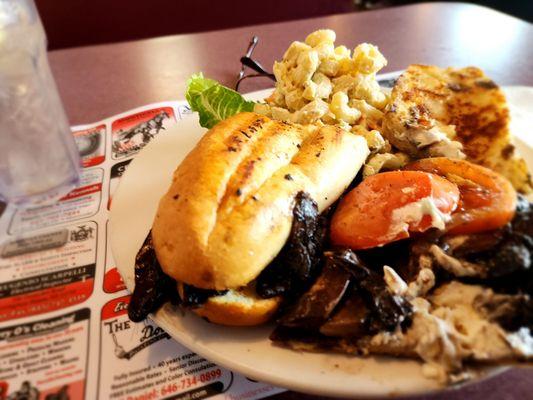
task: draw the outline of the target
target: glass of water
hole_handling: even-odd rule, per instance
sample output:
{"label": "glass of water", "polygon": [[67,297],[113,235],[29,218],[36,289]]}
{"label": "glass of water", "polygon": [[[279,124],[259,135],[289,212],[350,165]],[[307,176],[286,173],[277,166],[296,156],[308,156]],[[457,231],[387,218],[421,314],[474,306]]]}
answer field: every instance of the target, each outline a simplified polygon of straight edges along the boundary
{"label": "glass of water", "polygon": [[46,37],[36,9],[33,0],[0,0],[0,195],[5,201],[19,205],[43,204],[57,200],[73,188],[79,182],[80,164],[79,154],[73,137],[49,67],[46,52]]}

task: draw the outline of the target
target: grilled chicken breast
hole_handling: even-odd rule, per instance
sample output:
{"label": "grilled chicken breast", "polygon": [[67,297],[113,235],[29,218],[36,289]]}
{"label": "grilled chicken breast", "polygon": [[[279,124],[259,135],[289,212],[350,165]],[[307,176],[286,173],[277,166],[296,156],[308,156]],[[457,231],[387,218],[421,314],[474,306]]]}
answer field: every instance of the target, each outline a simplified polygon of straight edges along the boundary
{"label": "grilled chicken breast", "polygon": [[516,152],[509,132],[509,112],[503,92],[480,69],[473,67],[458,69],[419,65],[411,65],[398,79],[392,91],[390,103],[384,117],[383,133],[390,142],[398,148],[417,158],[432,156],[466,157],[470,161],[486,166],[506,176],[518,191],[528,194],[532,189],[532,182],[524,161]]}
{"label": "grilled chicken breast", "polygon": [[152,234],[157,257],[165,273],[177,280],[201,288],[222,290],[245,286],[259,274],[279,252],[289,236],[295,195],[300,191],[307,192],[316,202],[320,211],[328,207],[340,196],[356,175],[369,153],[365,139],[332,126],[308,127],[276,121],[254,113],[241,113],[218,124],[207,133],[176,170],[169,191],[162,197],[153,225]]}

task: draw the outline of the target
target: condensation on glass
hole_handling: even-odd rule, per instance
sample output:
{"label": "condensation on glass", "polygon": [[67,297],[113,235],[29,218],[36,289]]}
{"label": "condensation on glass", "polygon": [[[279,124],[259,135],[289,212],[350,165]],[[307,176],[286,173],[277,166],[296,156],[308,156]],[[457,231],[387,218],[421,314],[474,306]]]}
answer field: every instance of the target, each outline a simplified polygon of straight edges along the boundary
{"label": "condensation on glass", "polygon": [[36,204],[49,202],[57,199],[73,188],[79,182],[79,154],[74,140],[48,64],[46,49],[46,37],[33,0],[0,0],[0,197],[9,202],[19,204]]}

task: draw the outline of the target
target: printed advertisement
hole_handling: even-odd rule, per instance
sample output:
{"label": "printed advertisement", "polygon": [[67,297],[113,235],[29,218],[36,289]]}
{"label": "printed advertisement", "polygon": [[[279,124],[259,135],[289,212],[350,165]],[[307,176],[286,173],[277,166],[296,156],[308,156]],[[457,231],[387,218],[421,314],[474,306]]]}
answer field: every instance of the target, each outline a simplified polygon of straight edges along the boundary
{"label": "printed advertisement", "polygon": [[227,371],[191,352],[171,339],[163,330],[150,322],[134,323],[127,317],[128,295],[111,301],[102,308],[101,354],[113,354],[116,359],[111,368],[109,363],[100,364],[100,398],[125,399],[137,398],[152,399],[201,399],[225,392],[232,385],[233,373]]}
{"label": "printed advertisement", "polygon": [[96,248],[98,228],[95,222],[82,223],[54,229],[36,232],[15,238],[9,238],[0,244],[0,321],[44,313],[81,303],[87,299],[93,291],[96,260]]}
{"label": "printed advertisement", "polygon": [[38,207],[16,210],[9,229],[9,234],[15,234],[46,227],[65,223],[93,216],[99,209],[102,195],[103,173],[102,168],[83,170],[80,184],[74,189],[56,203]]}
{"label": "printed advertisement", "polygon": [[17,400],[81,400],[85,398],[86,377],[88,353],[90,310],[85,308],[77,311],[54,317],[23,324],[13,325],[6,328],[0,328],[0,399]]}
{"label": "printed advertisement", "polygon": [[112,146],[113,158],[117,159],[127,157],[136,153],[146,145],[149,141],[163,130],[176,121],[174,111],[172,107],[162,107],[144,111],[118,119],[112,123]]}
{"label": "printed advertisement", "polygon": [[93,166],[100,164],[105,160],[105,133],[106,129],[104,124],[92,128],[75,131],[73,133],[82,161],[83,167],[87,168]]}

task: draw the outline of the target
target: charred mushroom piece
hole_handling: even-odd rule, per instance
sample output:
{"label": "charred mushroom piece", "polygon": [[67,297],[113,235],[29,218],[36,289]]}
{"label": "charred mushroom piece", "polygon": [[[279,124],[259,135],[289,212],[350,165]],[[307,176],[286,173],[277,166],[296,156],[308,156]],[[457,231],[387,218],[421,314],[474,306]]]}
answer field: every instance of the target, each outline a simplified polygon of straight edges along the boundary
{"label": "charred mushroom piece", "polygon": [[184,306],[195,307],[204,304],[210,297],[224,295],[228,291],[226,290],[221,291],[197,288],[190,285],[183,284],[181,289],[180,296],[182,300]]}
{"label": "charred mushroom piece", "polygon": [[517,200],[517,207],[515,216],[508,227],[504,231],[504,237],[499,246],[493,254],[489,254],[489,276],[494,277],[498,277],[516,273],[531,271],[533,264],[533,207],[524,196],[519,194]]}
{"label": "charred mushroom piece", "polygon": [[316,202],[306,192],[299,192],[296,196],[293,211],[293,222],[288,240],[276,258],[261,273],[257,278],[256,291],[262,298],[269,298],[281,295],[294,297],[307,289],[312,279],[316,277],[317,268],[319,263],[326,232],[326,224],[324,218],[319,215]]}
{"label": "charred mushroom piece", "polygon": [[405,240],[389,243],[385,246],[357,251],[357,257],[369,268],[375,271],[380,271],[384,265],[389,265],[394,266],[394,270],[405,280],[409,280],[409,277],[416,275],[415,271],[409,271],[409,263],[412,252],[410,241]]}
{"label": "charred mushroom piece", "polygon": [[430,256],[435,265],[440,267],[453,276],[461,278],[474,278],[484,280],[493,280],[526,272],[532,268],[533,262],[533,207],[523,196],[519,195],[517,208],[515,216],[509,225],[499,230],[469,235],[445,236],[424,247],[419,245],[419,249],[425,252],[425,257]]}
{"label": "charred mushroom piece", "polygon": [[279,321],[280,325],[291,328],[303,328],[318,329],[321,325],[325,323],[339,302],[340,302],[348,287],[350,282],[351,273],[344,268],[340,266],[331,258],[327,258],[323,269],[316,281],[307,292],[304,293],[300,298]]}
{"label": "charred mushroom piece", "polygon": [[503,328],[510,332],[518,331],[521,327],[526,327],[533,331],[533,300],[529,295],[523,294],[514,295],[502,294],[496,294],[488,299],[478,299],[476,306],[479,307],[490,320],[497,323]]}
{"label": "charred mushroom piece", "polygon": [[441,245],[445,251],[452,253],[458,257],[466,257],[494,249],[494,247],[499,245],[503,238],[503,230],[494,231],[474,234],[466,235],[448,236],[444,236],[441,241]]}
{"label": "charred mushroom piece", "polygon": [[406,327],[410,325],[412,310],[411,304],[402,296],[392,294],[388,289],[382,276],[366,267],[353,251],[349,250],[330,252],[325,253],[328,258],[334,263],[346,269],[353,277],[352,282],[360,291],[371,313],[369,321],[369,332],[376,332],[384,330],[389,331],[393,331],[399,326]]}
{"label": "charred mushroom piece", "polygon": [[486,278],[488,274],[488,266],[484,264],[473,263],[463,259],[456,258],[450,255],[440,247],[434,244],[428,250],[436,264],[450,274],[456,277],[469,277]]}
{"label": "charred mushroom piece", "polygon": [[513,231],[518,234],[520,234],[527,237],[526,241],[527,241],[529,246],[533,246],[533,204],[528,201],[524,196],[519,194],[517,198],[517,206],[515,218],[513,219],[512,224]]}
{"label": "charred mushroom piece", "polygon": [[335,312],[327,322],[320,327],[320,333],[326,336],[337,337],[359,338],[367,334],[370,312],[362,296],[356,292],[353,292],[346,300]]}
{"label": "charred mushroom piece", "polygon": [[532,264],[531,253],[532,249],[520,242],[514,239],[510,239],[503,243],[495,254],[487,260],[489,278],[496,278],[508,275],[517,272],[530,269]]}
{"label": "charred mushroom piece", "polygon": [[151,230],[136,256],[135,263],[135,287],[128,308],[128,316],[132,321],[137,322],[144,320],[150,313],[155,311],[165,302],[171,299],[175,301],[178,297],[175,289],[176,285],[175,281],[163,272],[157,259],[152,241]]}

